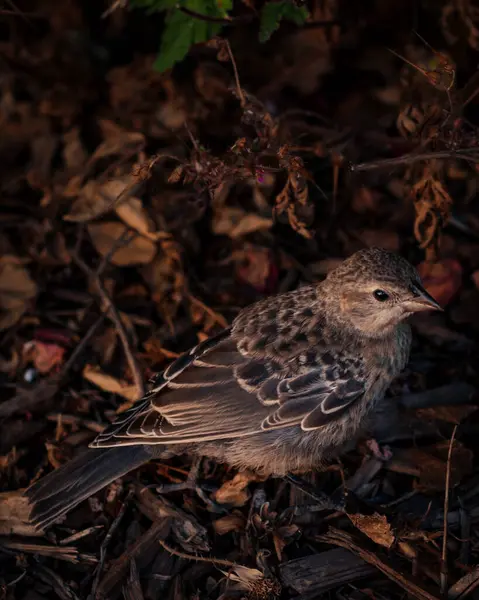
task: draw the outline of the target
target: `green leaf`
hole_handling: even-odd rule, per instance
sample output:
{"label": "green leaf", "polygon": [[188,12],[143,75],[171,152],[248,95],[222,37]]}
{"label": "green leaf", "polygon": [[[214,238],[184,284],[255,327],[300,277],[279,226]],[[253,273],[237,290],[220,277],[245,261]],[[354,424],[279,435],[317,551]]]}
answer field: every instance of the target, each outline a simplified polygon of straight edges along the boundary
{"label": "green leaf", "polygon": [[[165,71],[184,58],[192,45],[208,41],[220,31],[222,25],[202,20],[184,13],[180,9],[175,9],[166,17],[165,27],[162,38],[160,52],[154,64],[155,68],[160,71]],[[187,0],[182,2],[183,6],[195,12],[206,16],[223,17],[227,14],[226,10],[231,6],[231,0]]]}
{"label": "green leaf", "polygon": [[282,0],[278,2],[269,2],[265,4],[262,10],[261,15],[260,31],[259,38],[261,42],[266,42],[279,27],[281,20],[285,20],[293,22],[297,25],[302,25],[308,17],[309,13],[306,7],[299,7],[290,0]]}

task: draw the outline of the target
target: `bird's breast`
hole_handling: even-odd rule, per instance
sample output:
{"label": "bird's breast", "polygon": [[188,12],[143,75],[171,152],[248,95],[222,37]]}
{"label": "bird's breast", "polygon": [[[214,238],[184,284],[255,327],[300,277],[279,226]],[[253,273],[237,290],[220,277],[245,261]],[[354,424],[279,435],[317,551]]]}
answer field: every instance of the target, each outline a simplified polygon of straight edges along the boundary
{"label": "bird's breast", "polygon": [[408,360],[411,343],[411,332],[410,327],[406,324],[401,324],[392,334],[385,339],[381,339],[374,345],[371,358],[372,368],[377,370],[383,377],[391,379],[395,378],[404,368]]}

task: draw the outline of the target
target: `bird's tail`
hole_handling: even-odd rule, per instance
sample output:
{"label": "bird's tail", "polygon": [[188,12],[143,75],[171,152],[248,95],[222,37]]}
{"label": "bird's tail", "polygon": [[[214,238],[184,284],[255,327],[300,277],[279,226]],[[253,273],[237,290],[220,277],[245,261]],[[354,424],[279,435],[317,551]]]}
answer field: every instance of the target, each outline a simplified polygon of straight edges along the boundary
{"label": "bird's tail", "polygon": [[151,459],[152,454],[148,446],[124,446],[105,449],[90,449],[38,481],[28,488],[25,492],[31,506],[30,515],[31,522],[38,528],[45,528],[82,501],[101,489],[109,483]]}

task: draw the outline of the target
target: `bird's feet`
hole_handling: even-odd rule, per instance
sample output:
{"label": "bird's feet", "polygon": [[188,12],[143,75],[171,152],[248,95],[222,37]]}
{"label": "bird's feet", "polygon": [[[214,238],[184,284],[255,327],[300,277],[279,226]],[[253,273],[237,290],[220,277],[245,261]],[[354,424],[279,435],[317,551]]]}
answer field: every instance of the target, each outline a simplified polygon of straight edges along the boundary
{"label": "bird's feet", "polygon": [[381,447],[375,439],[370,439],[365,442],[366,446],[373,456],[375,458],[383,462],[387,462],[391,459],[393,455],[391,450],[389,446],[385,445]]}
{"label": "bird's feet", "polygon": [[162,495],[170,493],[185,491],[194,491],[198,496],[207,506],[210,512],[214,512],[221,513],[225,512],[224,508],[209,498],[207,492],[215,491],[212,489],[202,489],[206,486],[201,486],[198,481],[202,457],[197,457],[192,464],[186,480],[184,482],[171,484],[166,484],[160,485],[155,488],[158,493]]}

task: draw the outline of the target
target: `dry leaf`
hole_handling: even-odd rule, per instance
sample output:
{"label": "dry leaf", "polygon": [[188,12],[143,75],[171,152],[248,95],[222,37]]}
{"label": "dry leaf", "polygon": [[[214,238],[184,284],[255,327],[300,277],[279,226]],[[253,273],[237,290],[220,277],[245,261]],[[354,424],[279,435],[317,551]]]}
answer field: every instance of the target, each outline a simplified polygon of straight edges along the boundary
{"label": "dry leaf", "polygon": [[28,272],[18,261],[15,257],[3,256],[0,265],[0,330],[5,329],[15,324],[20,318],[26,310],[30,300],[36,296],[37,290],[36,284],[31,279]]}
{"label": "dry leaf", "polygon": [[372,515],[352,514],[348,514],[348,516],[354,525],[376,543],[389,549],[392,545],[394,543],[395,537],[387,520],[386,516],[375,513]]}
{"label": "dry leaf", "polygon": [[135,197],[129,197],[117,205],[115,209],[118,216],[129,226],[137,231],[142,235],[154,241],[161,239],[167,239],[171,237],[167,232],[155,232],[155,223],[151,220],[140,199]]}
{"label": "dry leaf", "polygon": [[167,241],[161,244],[161,249],[160,253],[151,264],[142,269],[142,274],[146,282],[152,290],[152,298],[164,318],[169,322],[175,317],[177,309],[185,294],[185,279],[180,251],[178,247],[172,242]]}
{"label": "dry leaf", "polygon": [[97,148],[90,159],[90,163],[94,162],[102,158],[113,155],[126,153],[133,154],[140,151],[145,146],[145,137],[142,133],[136,132],[128,132],[113,122],[106,120],[100,120],[99,124],[105,139]]}
{"label": "dry leaf", "polygon": [[110,262],[118,266],[128,266],[140,264],[147,264],[151,262],[156,252],[156,244],[150,240],[140,236],[139,235],[127,242],[119,243],[120,238],[124,238],[128,230],[126,226],[117,222],[101,222],[88,224],[88,231],[92,239],[93,244],[98,252],[103,256],[109,255],[113,247],[117,245],[121,246],[111,255]]}
{"label": "dry leaf", "polygon": [[22,490],[10,491],[0,493],[0,536],[18,535],[23,536],[35,536],[39,537],[45,535],[42,529],[37,530],[29,521],[30,506],[26,497],[22,495]]}
{"label": "dry leaf", "polygon": [[87,365],[84,369],[82,374],[87,380],[96,385],[104,391],[120,395],[130,401],[136,401],[139,397],[139,391],[135,385],[130,385],[109,375],[94,367]]}
{"label": "dry leaf", "polygon": [[268,218],[262,217],[254,213],[248,213],[241,208],[235,207],[221,207],[214,213],[212,225],[212,230],[217,235],[226,235],[233,239],[255,232],[264,230],[268,230],[272,227],[273,223],[272,219]]}
{"label": "dry leaf", "polygon": [[37,340],[33,340],[26,343],[23,347],[23,361],[32,361],[39,373],[44,374],[48,373],[56,366],[62,364],[65,351],[65,348],[55,344],[44,343],[44,342]]}
{"label": "dry leaf", "polygon": [[219,518],[213,522],[213,528],[215,532],[219,535],[224,535],[230,532],[235,531],[241,531],[245,529],[246,525],[246,520],[244,516],[238,511],[234,511],[234,512]]}
{"label": "dry leaf", "polygon": [[418,271],[422,279],[425,289],[437,300],[440,305],[445,306],[455,297],[461,286],[462,282],[462,268],[459,262],[453,259],[445,259],[434,263],[428,262],[421,263],[418,267]]}
{"label": "dry leaf", "polygon": [[92,180],[88,181],[81,190],[77,199],[73,204],[68,214],[64,216],[64,220],[76,222],[84,222],[92,220],[101,215],[114,209],[119,201],[123,201],[122,194],[128,199],[128,194],[124,192],[134,185],[134,179],[130,176],[119,178],[102,183]]}
{"label": "dry leaf", "polygon": [[227,481],[218,489],[214,495],[214,500],[220,504],[226,504],[235,507],[240,507],[245,505],[251,496],[247,488],[250,483],[257,480],[255,475],[247,471],[243,471],[236,474],[232,480]]}

